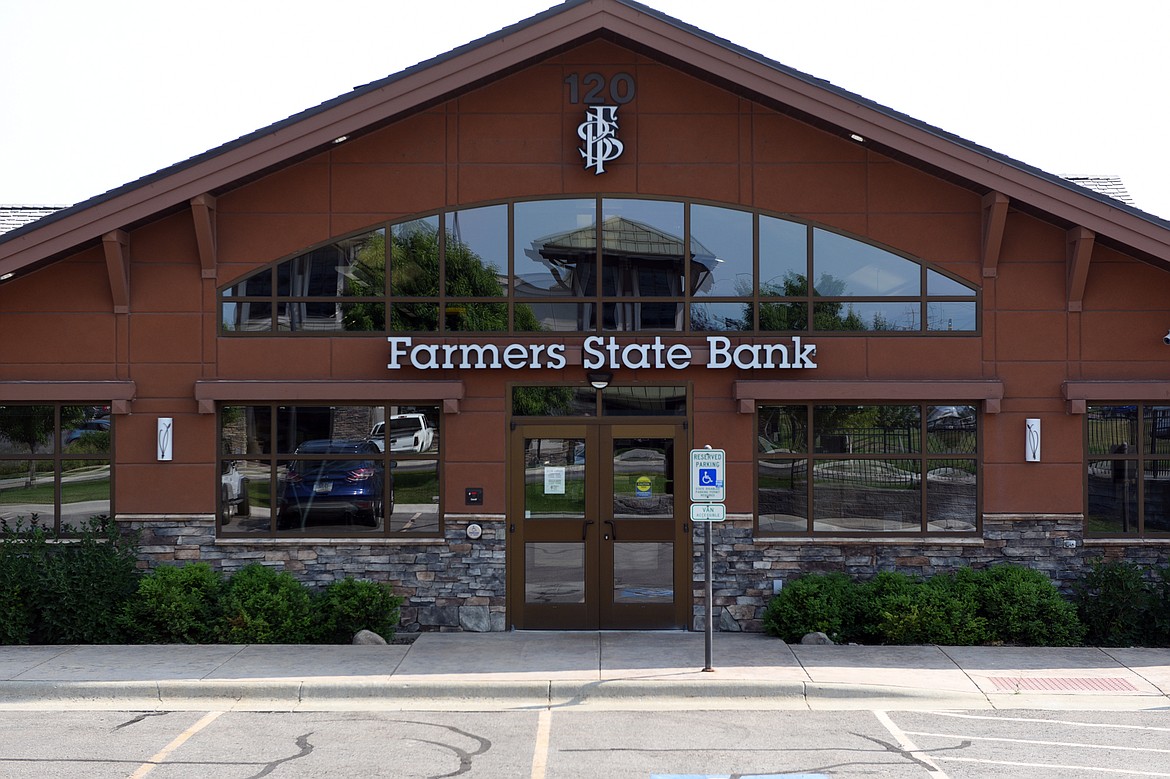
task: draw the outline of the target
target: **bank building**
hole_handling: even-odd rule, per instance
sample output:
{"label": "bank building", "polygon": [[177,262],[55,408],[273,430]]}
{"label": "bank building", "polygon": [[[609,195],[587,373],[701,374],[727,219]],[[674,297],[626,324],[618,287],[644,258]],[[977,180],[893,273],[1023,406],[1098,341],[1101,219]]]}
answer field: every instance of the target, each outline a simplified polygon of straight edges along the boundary
{"label": "bank building", "polygon": [[[0,415],[44,426],[43,436],[0,436],[0,518],[37,515],[64,531],[99,513],[139,532],[148,565],[202,560],[228,572],[259,559],[317,585],[348,575],[390,582],[404,598],[403,630],[696,629],[704,617],[702,546],[711,532],[717,628],[759,632],[764,605],[784,582],[809,571],[929,573],[1008,562],[1036,567],[1065,587],[1097,558],[1167,565],[1170,548],[1170,222],[884,107],[628,0],[574,0],[117,189],[0,235]],[[726,452],[725,521],[692,522],[688,452],[708,446]]]}

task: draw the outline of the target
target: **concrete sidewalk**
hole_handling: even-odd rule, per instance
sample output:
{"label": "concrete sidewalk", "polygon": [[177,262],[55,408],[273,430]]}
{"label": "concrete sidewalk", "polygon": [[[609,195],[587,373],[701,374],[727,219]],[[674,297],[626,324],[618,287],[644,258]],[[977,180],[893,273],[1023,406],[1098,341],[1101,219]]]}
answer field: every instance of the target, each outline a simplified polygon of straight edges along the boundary
{"label": "concrete sidewalk", "polygon": [[0,647],[0,709],[262,710],[497,710],[544,707],[738,709],[1170,709],[1170,649],[1143,649],[886,646],[801,646],[754,634],[719,633],[713,637],[713,672],[704,672],[704,634],[683,632],[425,633],[412,643],[381,646],[279,645],[58,646]]}

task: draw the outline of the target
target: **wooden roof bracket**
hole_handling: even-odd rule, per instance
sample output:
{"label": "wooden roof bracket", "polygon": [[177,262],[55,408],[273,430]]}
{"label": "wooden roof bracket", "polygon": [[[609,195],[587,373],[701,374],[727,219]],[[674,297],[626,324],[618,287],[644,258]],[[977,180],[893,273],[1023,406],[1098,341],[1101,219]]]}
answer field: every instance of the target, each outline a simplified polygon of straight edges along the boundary
{"label": "wooden roof bracket", "polygon": [[192,198],[190,202],[201,267],[202,278],[209,279],[216,279],[217,271],[216,198],[208,193],[204,193]]}
{"label": "wooden roof bracket", "polygon": [[1006,224],[1006,219],[1010,199],[1005,195],[997,191],[991,191],[982,198],[982,222],[983,230],[982,253],[982,276],[986,278],[996,278]]}
{"label": "wooden roof bracket", "polygon": [[1068,276],[1067,280],[1068,298],[1068,312],[1082,312],[1083,298],[1092,254],[1095,241],[1095,233],[1081,226],[1077,226],[1070,229],[1066,234],[1068,250]]}
{"label": "wooden roof bracket", "polygon": [[102,241],[110,285],[113,303],[113,313],[118,314],[127,314],[129,310],[129,265],[128,252],[129,238],[126,232],[119,229],[107,233],[102,237]]}

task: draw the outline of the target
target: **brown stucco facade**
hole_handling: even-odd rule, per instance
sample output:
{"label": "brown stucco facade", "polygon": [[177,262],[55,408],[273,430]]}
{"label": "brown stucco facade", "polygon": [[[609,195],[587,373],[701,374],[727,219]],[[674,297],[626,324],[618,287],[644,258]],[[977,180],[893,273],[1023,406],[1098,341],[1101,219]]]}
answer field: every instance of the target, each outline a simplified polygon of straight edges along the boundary
{"label": "brown stucco facade", "polygon": [[[869,575],[888,568],[920,573],[1007,561],[1033,565],[1067,585],[1092,558],[1120,556],[1150,564],[1170,560],[1170,536],[1086,533],[1086,411],[1095,403],[1154,403],[1170,399],[1170,348],[1161,342],[1170,324],[1170,228],[1162,221],[999,159],[881,111],[817,86],[626,2],[578,2],[349,99],[71,210],[0,241],[0,302],[0,403],[83,400],[111,405],[114,429],[112,506],[118,521],[144,532],[144,565],[202,559],[227,570],[260,559],[319,584],[347,574],[389,581],[407,598],[404,622],[420,629],[502,630],[515,622],[517,592],[507,578],[524,556],[508,547],[508,526],[516,521],[509,449],[514,422],[509,392],[515,384],[584,386],[583,333],[557,334],[568,350],[563,369],[388,371],[386,334],[241,334],[221,330],[219,292],[256,270],[355,232],[450,209],[544,198],[649,198],[725,206],[815,224],[914,259],[977,290],[977,325],[969,333],[807,333],[816,344],[816,370],[707,369],[705,333],[669,333],[697,356],[691,369],[618,369],[612,385],[684,385],[689,393],[684,434],[690,447],[712,445],[727,451],[727,522],[711,525],[716,548],[715,601],[723,630],[760,630],[760,610],[777,582],[814,569]],[[441,534],[434,537],[235,537],[218,525],[220,405],[301,402],[431,402],[442,412]],[[757,406],[773,403],[874,403],[902,401],[973,403],[978,409],[978,519],[974,531],[961,534],[766,534],[756,526]],[[571,103],[567,78],[630,74],[637,94],[618,109],[624,152],[601,176],[583,168],[578,133],[585,105]],[[693,577],[675,584],[687,611],[702,612],[702,528],[681,519],[693,544]],[[531,343],[545,335],[437,333],[415,339],[441,343]],[[1040,462],[1025,462],[1025,419],[1040,419],[1044,436]],[[157,418],[174,419],[173,461],[156,459]],[[734,344],[774,342],[772,334],[732,334]],[[483,505],[466,505],[466,487],[483,487]],[[639,333],[615,332],[622,344],[644,339]],[[480,539],[466,537],[471,522],[484,527]]]}

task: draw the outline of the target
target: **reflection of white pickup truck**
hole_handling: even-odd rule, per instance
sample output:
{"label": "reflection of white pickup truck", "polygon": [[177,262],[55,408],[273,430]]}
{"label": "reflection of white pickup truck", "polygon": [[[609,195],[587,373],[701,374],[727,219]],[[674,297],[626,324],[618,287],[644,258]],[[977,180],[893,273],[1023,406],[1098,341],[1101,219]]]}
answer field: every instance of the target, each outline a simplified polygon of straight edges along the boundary
{"label": "reflection of white pickup truck", "polygon": [[228,524],[232,516],[245,516],[249,514],[248,478],[239,473],[236,461],[225,460],[222,464],[221,483],[220,516],[222,525]]}
{"label": "reflection of white pickup truck", "polygon": [[[391,416],[390,421],[389,443],[391,452],[423,453],[433,446],[434,430],[424,414],[400,414]],[[383,452],[385,447],[385,422],[379,422],[371,429],[370,440]]]}

